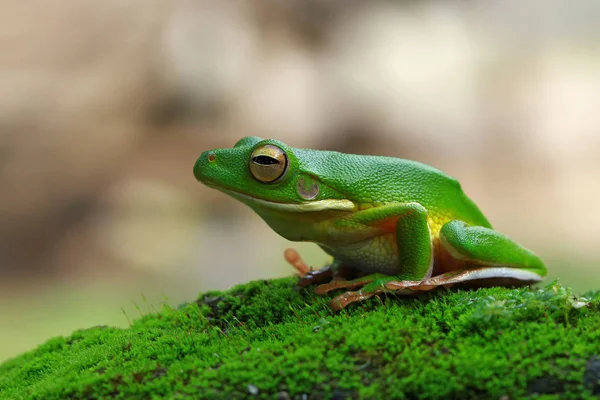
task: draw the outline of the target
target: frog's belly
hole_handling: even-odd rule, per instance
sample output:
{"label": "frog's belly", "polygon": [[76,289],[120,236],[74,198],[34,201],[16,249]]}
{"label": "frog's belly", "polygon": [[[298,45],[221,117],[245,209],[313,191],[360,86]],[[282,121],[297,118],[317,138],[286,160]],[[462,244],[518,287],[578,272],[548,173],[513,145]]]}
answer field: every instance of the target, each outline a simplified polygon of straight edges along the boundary
{"label": "frog's belly", "polygon": [[366,273],[382,273],[390,275],[394,275],[400,272],[397,243],[393,234],[376,236],[357,243],[345,245],[336,245],[335,249],[322,245],[321,247],[328,253],[345,264]]}

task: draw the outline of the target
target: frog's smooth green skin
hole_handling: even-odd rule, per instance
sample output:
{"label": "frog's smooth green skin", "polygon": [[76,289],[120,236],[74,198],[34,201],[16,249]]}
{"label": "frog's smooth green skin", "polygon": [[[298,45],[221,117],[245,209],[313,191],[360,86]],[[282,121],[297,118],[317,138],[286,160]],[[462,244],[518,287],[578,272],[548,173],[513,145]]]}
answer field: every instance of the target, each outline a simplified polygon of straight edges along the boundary
{"label": "frog's smooth green skin", "polygon": [[[511,285],[525,285],[540,281],[546,273],[545,265],[534,253],[494,230],[476,205],[465,195],[457,181],[438,170],[420,163],[397,158],[348,154],[338,152],[293,148],[277,140],[246,137],[237,142],[233,148],[211,150],[201,154],[194,166],[194,175],[201,182],[232,196],[250,207],[274,230],[288,240],[314,242],[335,259],[328,268],[334,273],[307,274],[303,283],[318,283],[319,279],[333,277],[331,282],[319,285],[315,290],[319,295],[335,289],[360,289],[342,294],[332,300],[331,307],[337,309],[380,293],[395,293],[408,294],[454,284],[466,286]],[[359,271],[358,278],[347,280],[335,272],[343,270]]]}

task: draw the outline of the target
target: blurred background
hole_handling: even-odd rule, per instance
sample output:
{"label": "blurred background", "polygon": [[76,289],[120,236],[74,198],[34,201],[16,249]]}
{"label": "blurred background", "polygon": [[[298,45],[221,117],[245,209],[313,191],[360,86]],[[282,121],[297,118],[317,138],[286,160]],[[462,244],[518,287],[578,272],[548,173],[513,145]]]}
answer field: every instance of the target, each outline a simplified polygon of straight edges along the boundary
{"label": "blurred background", "polygon": [[[0,195],[0,361],[31,348],[50,337],[97,325],[127,326],[128,321],[159,308],[163,302],[173,305],[193,300],[201,290],[224,289],[247,280],[286,276],[293,272],[281,256],[288,245],[245,206],[194,181],[192,166],[203,149],[232,146],[241,136],[275,137],[293,146],[405,157],[428,163],[456,177],[497,228],[537,252],[548,264],[551,280],[557,278],[577,292],[600,288],[599,258],[600,216],[600,3],[596,1],[475,1],[243,0],[113,0],[93,1],[65,0],[51,4],[44,0],[2,1],[0,32]],[[313,244],[293,244],[313,266],[322,266],[328,258]]]}

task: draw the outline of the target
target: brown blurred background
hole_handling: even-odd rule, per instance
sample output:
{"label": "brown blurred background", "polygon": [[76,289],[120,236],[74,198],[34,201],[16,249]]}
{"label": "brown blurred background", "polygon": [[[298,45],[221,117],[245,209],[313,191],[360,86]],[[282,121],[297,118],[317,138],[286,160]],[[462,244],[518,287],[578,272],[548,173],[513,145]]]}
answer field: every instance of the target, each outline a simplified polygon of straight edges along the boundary
{"label": "brown blurred background", "polygon": [[[550,275],[579,292],[600,288],[599,262],[600,212],[600,3],[596,1],[472,1],[244,0],[136,0],[2,2],[0,33],[0,360],[16,355],[52,336],[99,324],[126,326],[128,321],[162,306],[194,299],[199,291],[225,288],[248,280],[290,275],[293,269],[283,262],[282,251],[289,245],[243,205],[195,182],[191,169],[201,150],[231,146],[242,136],[275,137],[294,146],[406,157],[431,164],[458,178],[498,229],[539,253],[549,266]],[[328,259],[315,245],[295,245],[315,267]]]}

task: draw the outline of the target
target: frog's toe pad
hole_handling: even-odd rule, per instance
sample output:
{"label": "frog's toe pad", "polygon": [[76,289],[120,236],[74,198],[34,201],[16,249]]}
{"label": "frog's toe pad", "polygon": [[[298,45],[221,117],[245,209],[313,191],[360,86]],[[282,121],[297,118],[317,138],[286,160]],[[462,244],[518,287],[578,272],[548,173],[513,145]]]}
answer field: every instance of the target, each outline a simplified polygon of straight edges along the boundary
{"label": "frog's toe pad", "polygon": [[311,270],[302,259],[300,255],[294,248],[289,248],[284,251],[284,257],[286,261],[296,269],[301,278],[305,276],[311,272]]}

